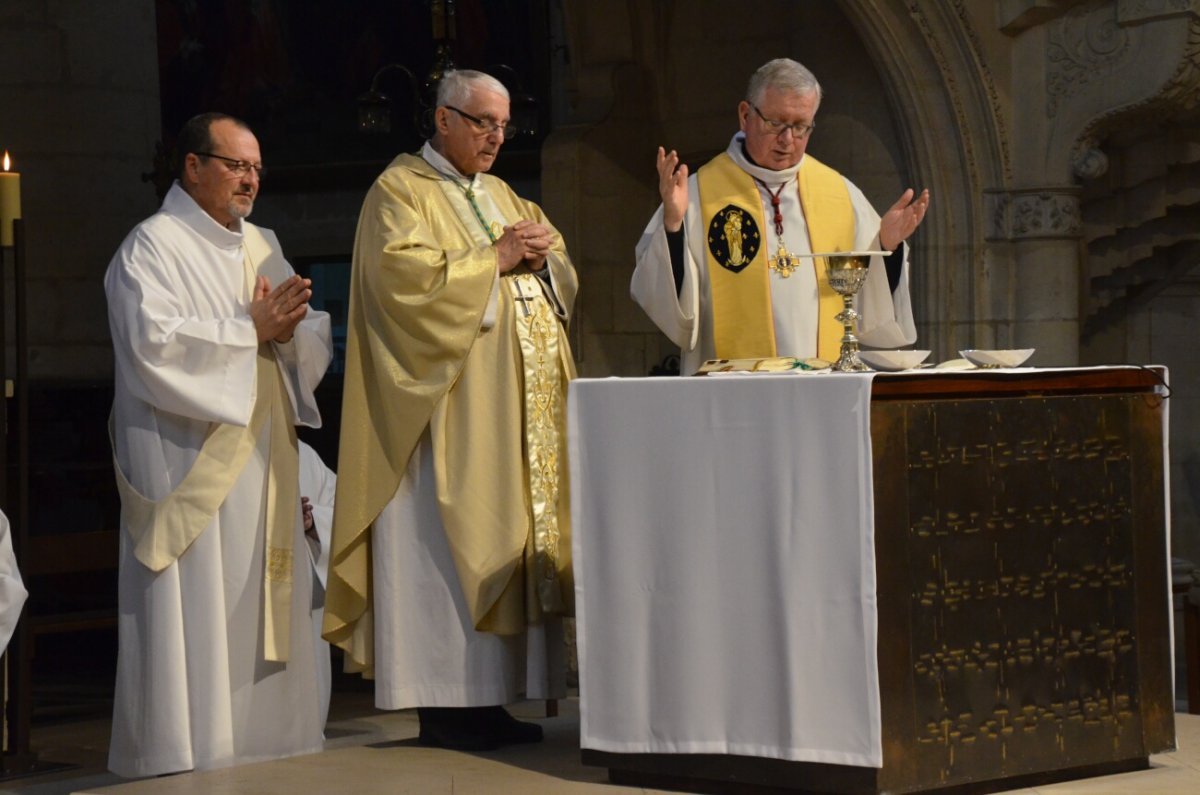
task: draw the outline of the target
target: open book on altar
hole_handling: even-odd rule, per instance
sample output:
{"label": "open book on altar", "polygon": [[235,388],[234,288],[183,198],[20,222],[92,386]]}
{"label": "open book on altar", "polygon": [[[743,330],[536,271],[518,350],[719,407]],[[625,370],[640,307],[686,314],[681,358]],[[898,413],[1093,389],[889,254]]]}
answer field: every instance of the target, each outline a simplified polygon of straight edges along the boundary
{"label": "open book on altar", "polygon": [[767,358],[719,359],[707,360],[696,371],[695,375],[709,375],[727,373],[776,373],[827,370],[832,366],[830,362],[820,358],[771,357]]}

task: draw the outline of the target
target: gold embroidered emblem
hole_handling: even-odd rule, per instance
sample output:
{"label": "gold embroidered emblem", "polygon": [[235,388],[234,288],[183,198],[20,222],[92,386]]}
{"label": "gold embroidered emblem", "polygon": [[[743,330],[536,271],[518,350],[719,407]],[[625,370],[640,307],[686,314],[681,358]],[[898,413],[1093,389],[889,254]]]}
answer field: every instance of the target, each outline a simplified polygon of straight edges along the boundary
{"label": "gold embroidered emblem", "polygon": [[727,270],[737,274],[746,268],[757,255],[761,242],[760,232],[752,214],[741,208],[728,204],[709,221],[707,242],[709,249],[717,263]]}
{"label": "gold embroidered emblem", "polygon": [[291,582],[293,567],[293,550],[275,547],[270,547],[266,550],[268,556],[266,568],[267,579],[278,582]]}

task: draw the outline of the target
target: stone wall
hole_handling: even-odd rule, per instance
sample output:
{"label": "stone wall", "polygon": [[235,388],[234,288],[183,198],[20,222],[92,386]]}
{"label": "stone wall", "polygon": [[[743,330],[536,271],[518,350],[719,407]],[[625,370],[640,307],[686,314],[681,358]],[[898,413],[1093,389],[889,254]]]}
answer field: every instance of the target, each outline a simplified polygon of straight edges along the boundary
{"label": "stone wall", "polygon": [[1200,369],[1197,365],[1195,334],[1200,322],[1200,267],[1194,267],[1190,275],[1163,292],[1143,310],[1137,312],[1129,321],[1141,332],[1133,337],[1148,348],[1144,358],[1137,356],[1138,360],[1166,365],[1170,372],[1171,509],[1173,554],[1200,564],[1200,420]]}
{"label": "stone wall", "polygon": [[130,228],[158,207],[154,189],[139,176],[151,170],[160,129],[154,0],[113,0],[102,3],[48,3],[41,0],[6,0],[0,7],[0,149],[8,149],[21,176],[22,206],[27,238],[30,368],[32,378],[110,379],[112,363],[102,279],[109,260]]}
{"label": "stone wall", "polygon": [[1132,113],[1102,148],[1108,168],[1091,178],[1082,180],[1081,214],[1087,253],[1084,264],[1084,303],[1086,310],[1080,354],[1084,363],[1152,363],[1166,366],[1170,374],[1171,499],[1175,554],[1200,563],[1200,388],[1200,370],[1192,337],[1200,311],[1200,127],[1194,114],[1189,118],[1144,118]]}

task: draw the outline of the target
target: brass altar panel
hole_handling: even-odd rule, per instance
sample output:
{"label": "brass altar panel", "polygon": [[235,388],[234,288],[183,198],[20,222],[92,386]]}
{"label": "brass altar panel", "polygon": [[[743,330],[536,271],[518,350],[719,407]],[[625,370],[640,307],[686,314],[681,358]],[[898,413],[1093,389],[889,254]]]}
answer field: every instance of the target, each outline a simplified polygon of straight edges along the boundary
{"label": "brass altar panel", "polygon": [[929,400],[872,403],[872,424],[875,453],[877,567],[879,571],[880,646],[885,756],[883,779],[901,791],[909,784],[944,786],[1145,757],[1173,738],[1165,626],[1166,602],[1161,419],[1158,397],[1126,394],[1013,399]]}

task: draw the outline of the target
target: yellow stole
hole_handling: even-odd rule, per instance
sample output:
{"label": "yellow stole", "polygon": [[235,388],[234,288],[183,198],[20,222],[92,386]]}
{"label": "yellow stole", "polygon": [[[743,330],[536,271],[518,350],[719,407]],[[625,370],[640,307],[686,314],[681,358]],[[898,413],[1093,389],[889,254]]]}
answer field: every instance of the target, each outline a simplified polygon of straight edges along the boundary
{"label": "yellow stole", "polygon": [[[283,662],[288,660],[293,562],[293,539],[299,496],[298,444],[290,404],[270,341],[259,345],[257,364],[257,395],[249,424],[244,427],[214,422],[187,474],[171,493],[156,501],[143,496],[128,480],[117,462],[114,449],[114,468],[121,501],[122,522],[134,543],[134,557],[154,572],[162,571],[179,559],[216,515],[246,465],[265,424],[270,421],[270,443],[265,513],[266,525],[264,556],[264,659]],[[246,279],[251,286],[256,272],[253,262],[264,262],[271,252],[268,244],[255,228],[245,225]]]}
{"label": "yellow stole", "polygon": [[[710,286],[715,353],[718,358],[767,358],[777,356],[773,319],[765,229],[765,213],[756,181],[736,164],[727,153],[722,153],[700,169],[697,177],[706,236],[705,253]],[[853,209],[844,179],[838,173],[806,153],[798,172],[798,189],[813,252],[853,250],[855,228]],[[838,358],[843,327],[834,317],[843,309],[842,299],[828,284],[825,258],[812,258],[818,285],[819,312],[817,356],[832,362]]]}

